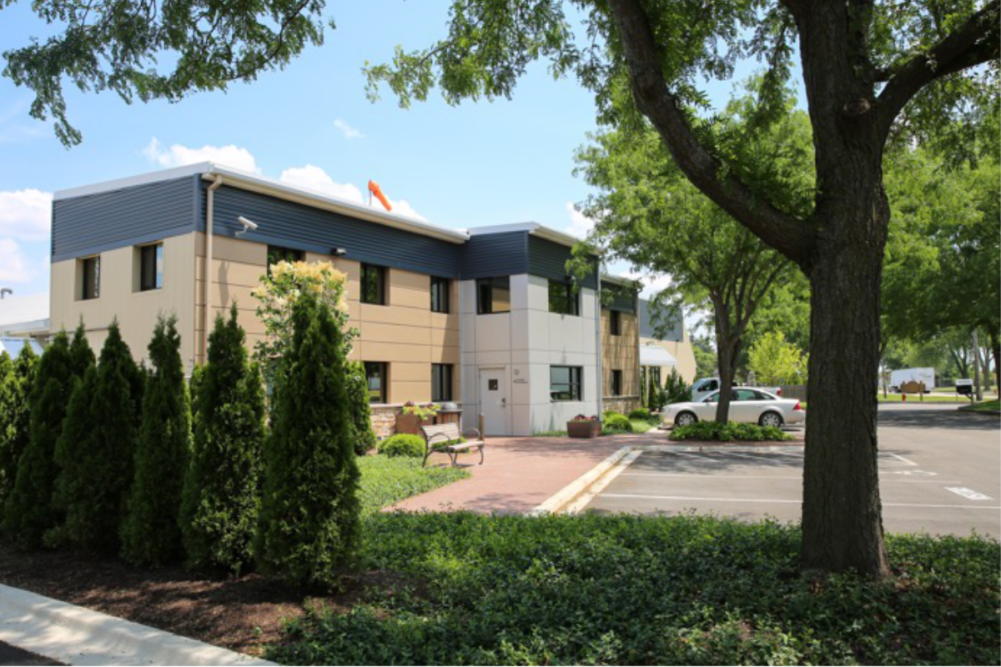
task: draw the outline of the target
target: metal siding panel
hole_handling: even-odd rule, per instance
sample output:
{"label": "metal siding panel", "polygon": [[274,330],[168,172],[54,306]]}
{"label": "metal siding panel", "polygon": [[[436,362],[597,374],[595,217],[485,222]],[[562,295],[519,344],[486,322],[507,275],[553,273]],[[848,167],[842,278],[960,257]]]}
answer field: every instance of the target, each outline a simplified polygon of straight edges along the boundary
{"label": "metal siding panel", "polygon": [[602,281],[602,291],[616,294],[611,300],[603,305],[610,310],[616,310],[621,312],[636,313],[636,308],[638,292],[618,285]]}
{"label": "metal siding panel", "polygon": [[[655,317],[649,301],[645,299],[639,299],[639,315],[640,337],[655,338],[661,340],[680,342],[683,338],[682,320],[679,313],[665,313],[666,307],[659,309]],[[663,326],[665,330],[665,337],[661,338],[656,335],[658,326]]]}
{"label": "metal siding panel", "polygon": [[[549,279],[562,281],[567,278],[566,262],[573,257],[572,248],[563,245],[549,240],[529,235],[528,243],[529,255],[529,273]],[[594,270],[579,282],[581,286],[593,289],[597,288],[597,264]]]}
{"label": "metal siding panel", "polygon": [[197,182],[197,177],[186,177],[179,179],[131,187],[111,192],[53,201],[51,254],[54,262],[136,244],[189,233],[194,229],[193,207],[194,191],[192,181]]}
{"label": "metal siding panel", "polygon": [[[344,247],[348,259],[457,279],[461,246],[437,239],[268,196],[223,185],[215,192],[214,206],[215,210],[214,230],[216,234],[233,237],[244,229],[237,218],[242,215],[258,224],[260,229],[241,234],[241,239],[329,255],[334,247]],[[198,228],[204,232],[204,220],[199,220]],[[204,199],[207,184],[203,184],[202,195]]]}
{"label": "metal siding panel", "polygon": [[528,249],[528,232],[518,231],[492,234],[473,235],[462,249],[460,271],[463,280],[489,277],[525,274],[529,272]]}

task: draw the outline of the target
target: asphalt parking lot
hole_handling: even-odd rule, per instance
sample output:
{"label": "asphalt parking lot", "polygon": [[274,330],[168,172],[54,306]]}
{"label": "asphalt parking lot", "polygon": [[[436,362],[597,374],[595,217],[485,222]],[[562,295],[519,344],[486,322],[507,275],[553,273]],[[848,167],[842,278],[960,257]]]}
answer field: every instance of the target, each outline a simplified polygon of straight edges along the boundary
{"label": "asphalt parking lot", "polygon": [[[953,405],[919,406],[889,405],[880,407],[880,476],[884,523],[889,532],[927,532],[933,534],[969,535],[973,531],[1001,539],[1001,431],[999,418],[958,413]],[[689,450],[645,451],[637,456],[594,497],[585,509],[598,512],[627,512],[649,514],[673,514],[694,511],[753,520],[770,517],[783,521],[798,521],[801,515],[803,447],[784,446],[754,451]]]}

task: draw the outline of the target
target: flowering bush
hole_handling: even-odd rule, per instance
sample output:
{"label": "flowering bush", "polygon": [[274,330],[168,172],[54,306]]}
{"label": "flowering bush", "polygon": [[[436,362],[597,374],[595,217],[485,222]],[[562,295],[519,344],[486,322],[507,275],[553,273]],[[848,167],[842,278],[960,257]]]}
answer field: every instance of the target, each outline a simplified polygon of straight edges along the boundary
{"label": "flowering bush", "polygon": [[423,421],[435,417],[441,409],[440,405],[432,403],[422,407],[412,401],[407,401],[404,405],[402,410],[403,414],[416,416]]}
{"label": "flowering bush", "polygon": [[351,351],[351,343],[357,332],[353,329],[347,330],[348,312],[346,289],[347,275],[336,269],[332,262],[290,262],[283,260],[270,266],[270,275],[261,276],[259,285],[252,290],[252,295],[259,303],[256,312],[267,332],[266,338],[256,344],[255,355],[260,363],[269,386],[276,390],[281,387],[287,370],[282,365],[291,346],[292,337],[291,314],[293,305],[301,293],[308,290],[316,294],[318,300],[328,305],[338,327],[345,331],[344,342],[346,356]]}
{"label": "flowering bush", "polygon": [[589,417],[583,414],[579,414],[570,421],[578,422],[579,421],[599,421],[599,416],[595,415]]}

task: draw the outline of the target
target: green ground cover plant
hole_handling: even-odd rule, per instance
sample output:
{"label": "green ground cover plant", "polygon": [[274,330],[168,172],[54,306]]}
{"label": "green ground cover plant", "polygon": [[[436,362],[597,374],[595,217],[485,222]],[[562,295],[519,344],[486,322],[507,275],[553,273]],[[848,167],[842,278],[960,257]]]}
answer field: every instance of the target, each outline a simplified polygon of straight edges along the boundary
{"label": "green ground cover plant", "polygon": [[393,458],[382,455],[361,457],[357,461],[361,472],[359,495],[363,515],[374,514],[382,508],[412,496],[417,495],[468,477],[470,473],[460,468],[422,468],[420,459],[400,456]]}
{"label": "green ground cover plant", "polygon": [[879,583],[853,575],[812,576],[798,573],[800,528],[769,522],[750,524],[704,516],[658,517],[607,516],[491,517],[468,513],[428,514],[373,514],[366,519],[363,558],[366,568],[395,574],[386,588],[370,588],[351,612],[319,611],[287,625],[284,641],[269,648],[267,658],[286,664],[995,664],[999,663],[998,564],[1001,552],[997,541],[976,537],[889,536],[888,548],[895,576]]}
{"label": "green ground cover plant", "polygon": [[377,444],[377,449],[379,453],[391,458],[400,457],[421,458],[425,455],[426,449],[425,441],[421,436],[409,434],[395,434],[381,441]]}
{"label": "green ground cover plant", "polygon": [[753,424],[731,422],[724,424],[713,421],[702,421],[694,424],[673,428],[668,439],[679,441],[691,440],[728,442],[735,441],[783,441],[792,439],[792,436],[775,427],[761,426]]}

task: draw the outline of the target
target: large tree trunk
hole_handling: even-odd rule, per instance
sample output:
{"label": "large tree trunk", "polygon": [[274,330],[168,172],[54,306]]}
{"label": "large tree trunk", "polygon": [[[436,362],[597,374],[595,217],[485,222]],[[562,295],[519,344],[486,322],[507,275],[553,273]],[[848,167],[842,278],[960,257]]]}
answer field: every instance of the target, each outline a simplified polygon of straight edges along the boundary
{"label": "large tree trunk", "polygon": [[720,387],[715,419],[718,423],[727,424],[732,393],[730,389],[733,383],[739,348],[739,338],[735,341],[731,332],[729,310],[718,300],[714,300],[714,307],[715,327],[717,343],[717,360],[720,382]]}
{"label": "large tree trunk", "polygon": [[996,393],[1001,397],[1001,336],[997,327],[988,327],[988,333],[995,369]]}

